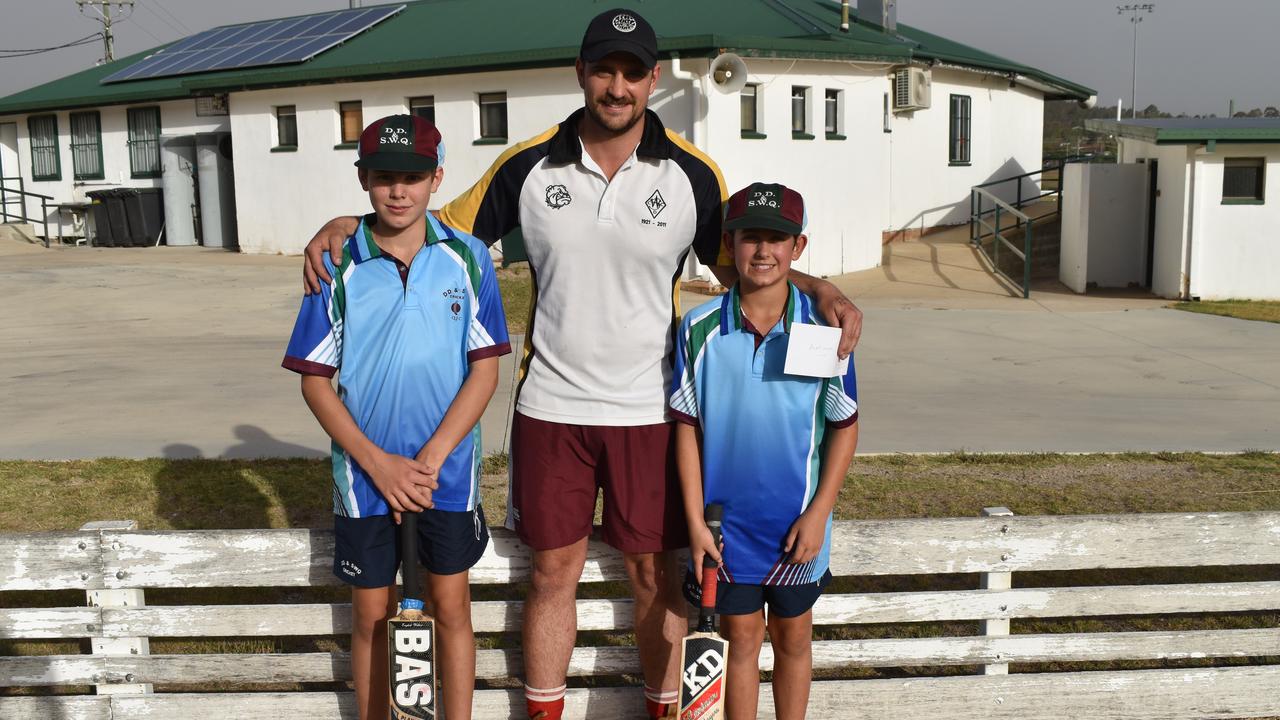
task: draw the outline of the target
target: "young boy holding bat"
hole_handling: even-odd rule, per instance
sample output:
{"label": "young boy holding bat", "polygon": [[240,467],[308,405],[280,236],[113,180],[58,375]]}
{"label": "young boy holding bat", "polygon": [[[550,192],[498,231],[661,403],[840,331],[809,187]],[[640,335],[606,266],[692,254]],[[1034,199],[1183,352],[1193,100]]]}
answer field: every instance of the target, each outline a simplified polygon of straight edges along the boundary
{"label": "young boy holding bat", "polygon": [[[395,576],[401,562],[399,514],[416,512],[418,558],[402,558],[406,564],[420,561],[425,567],[440,649],[439,668],[428,666],[443,687],[443,707],[450,720],[470,719],[475,669],[475,649],[471,622],[468,571],[481,557],[490,537],[479,501],[480,417],[496,386],[498,356],[511,352],[493,264],[483,243],[442,224],[427,213],[427,205],[443,179],[443,149],[437,129],[423,118],[397,114],[374,122],[361,133],[356,167],[373,209],[345,244],[341,268],[325,262],[333,280],[321,293],[305,296],[282,366],[302,374],[302,395],[332,441],[333,495],[335,518],[335,575],[352,586],[352,672],[361,719],[386,719],[396,677],[389,680],[386,622],[396,609]],[[407,685],[399,695],[434,703],[434,678],[428,687]],[[337,392],[330,379],[338,373]]]}
{"label": "young boy holding bat", "polygon": [[[767,629],[775,656],[773,682],[776,716],[781,720],[796,720],[805,717],[811,676],[812,607],[831,577],[828,569],[832,510],[857,444],[857,395],[852,357],[846,372],[829,378],[784,373],[788,355],[807,351],[799,341],[789,346],[795,324],[820,324],[813,301],[787,280],[790,267],[806,248],[804,201],[796,191],[777,184],[755,183],[731,196],[726,206],[723,241],[739,273],[739,282],[725,295],[688,313],[680,326],[669,413],[677,422],[677,457],[689,527],[692,567],[701,568],[706,555],[719,565],[715,607],[722,619],[721,631],[729,643],[725,683],[728,720],[756,718],[759,688],[758,656]],[[722,544],[716,542],[703,515],[705,505],[722,505]],[[682,669],[685,684],[703,682],[706,673],[694,666]],[[680,718],[714,717],[698,704]],[[686,596],[698,605],[699,584],[686,581]]]}

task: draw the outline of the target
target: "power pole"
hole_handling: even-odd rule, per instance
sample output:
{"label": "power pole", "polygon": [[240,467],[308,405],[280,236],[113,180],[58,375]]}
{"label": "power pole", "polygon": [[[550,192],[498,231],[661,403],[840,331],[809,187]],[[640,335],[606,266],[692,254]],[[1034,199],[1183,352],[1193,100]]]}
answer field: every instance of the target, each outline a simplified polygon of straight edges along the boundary
{"label": "power pole", "polygon": [[1143,13],[1151,14],[1155,7],[1155,3],[1144,3],[1140,4],[1130,4],[1122,6],[1117,6],[1117,15],[1130,14],[1129,19],[1133,26],[1133,53],[1131,99],[1131,118],[1136,117],[1136,78],[1137,56],[1138,26],[1143,20]]}
{"label": "power pole", "polygon": [[83,15],[87,5],[96,12],[104,28],[104,58],[99,64],[108,63],[114,61],[114,49],[112,29],[113,20],[127,18],[132,12],[135,0],[75,0]]}

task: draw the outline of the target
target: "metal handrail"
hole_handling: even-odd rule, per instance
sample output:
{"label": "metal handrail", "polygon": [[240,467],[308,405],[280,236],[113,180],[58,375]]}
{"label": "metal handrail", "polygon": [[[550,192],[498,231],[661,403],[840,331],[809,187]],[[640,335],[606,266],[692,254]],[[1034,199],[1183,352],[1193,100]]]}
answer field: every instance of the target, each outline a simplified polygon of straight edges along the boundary
{"label": "metal handrail", "polygon": [[[22,222],[33,223],[38,219],[28,217],[26,213],[26,197],[39,198],[41,203],[41,217],[38,221],[42,223],[44,230],[44,243],[46,248],[50,247],[50,238],[48,220],[48,202],[54,200],[52,196],[26,191],[23,178],[17,177],[15,178],[0,178],[0,215],[5,223],[9,222],[10,214],[7,209],[9,203],[7,194],[14,193],[19,195],[21,214],[13,216]],[[19,188],[17,189],[5,187],[4,182],[17,179]]]}
{"label": "metal handrail", "polygon": [[[988,224],[981,213],[974,211],[971,217],[971,221],[975,227],[989,229],[993,238],[991,266],[992,271],[1004,277],[1015,285],[1019,284],[1003,272],[999,266],[999,255],[1001,243],[1023,262],[1024,272],[1022,287],[1024,299],[1029,297],[1031,278],[1031,264],[1029,260],[1031,254],[1034,224],[1036,219],[1027,215],[981,186],[974,186],[971,192],[971,210],[975,205],[980,208],[982,196],[990,199],[994,204],[995,226]],[[1015,229],[1020,229],[1024,222],[1026,226],[1024,247],[1021,251],[1001,233],[1001,211],[1009,213],[1016,217]],[[973,241],[979,244],[982,234],[978,232],[978,240]]]}

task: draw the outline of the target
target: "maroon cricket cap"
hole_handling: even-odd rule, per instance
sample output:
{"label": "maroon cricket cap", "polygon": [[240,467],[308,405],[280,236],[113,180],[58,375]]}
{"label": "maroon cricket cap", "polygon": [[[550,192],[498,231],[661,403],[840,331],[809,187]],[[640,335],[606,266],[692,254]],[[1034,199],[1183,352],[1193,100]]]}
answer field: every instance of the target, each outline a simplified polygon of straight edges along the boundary
{"label": "maroon cricket cap", "polygon": [[657,61],[657,41],[654,29],[643,17],[631,10],[620,8],[601,13],[591,20],[584,34],[580,49],[580,59],[589,62],[597,62],[612,52],[624,52],[637,57],[646,68],[652,69]]}
{"label": "maroon cricket cap", "polygon": [[777,183],[755,183],[733,194],[726,205],[723,230],[757,228],[771,229],[793,235],[802,233],[807,223],[807,217],[802,196],[796,191]]}
{"label": "maroon cricket cap", "polygon": [[418,172],[431,171],[438,167],[442,159],[441,135],[435,126],[424,118],[414,115],[393,115],[377,120],[364,129],[360,136],[356,166],[363,169],[373,169],[397,172]]}

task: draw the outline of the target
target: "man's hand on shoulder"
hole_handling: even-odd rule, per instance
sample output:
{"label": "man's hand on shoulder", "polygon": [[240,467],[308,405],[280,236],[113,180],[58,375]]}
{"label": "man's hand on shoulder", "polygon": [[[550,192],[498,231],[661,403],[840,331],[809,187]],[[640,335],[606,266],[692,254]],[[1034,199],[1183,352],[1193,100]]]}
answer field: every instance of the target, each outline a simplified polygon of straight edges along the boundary
{"label": "man's hand on shoulder", "polygon": [[304,268],[304,294],[319,293],[323,284],[332,282],[332,278],[325,267],[323,256],[327,251],[335,267],[340,266],[343,256],[343,245],[346,239],[354,233],[359,224],[359,218],[345,216],[332,219],[326,223],[308,243],[305,249]]}
{"label": "man's hand on shoulder", "polygon": [[819,311],[828,324],[841,329],[842,335],[838,350],[838,355],[841,359],[852,353],[859,340],[862,329],[863,313],[848,297],[831,283],[827,281],[819,281],[820,284],[815,295]]}

